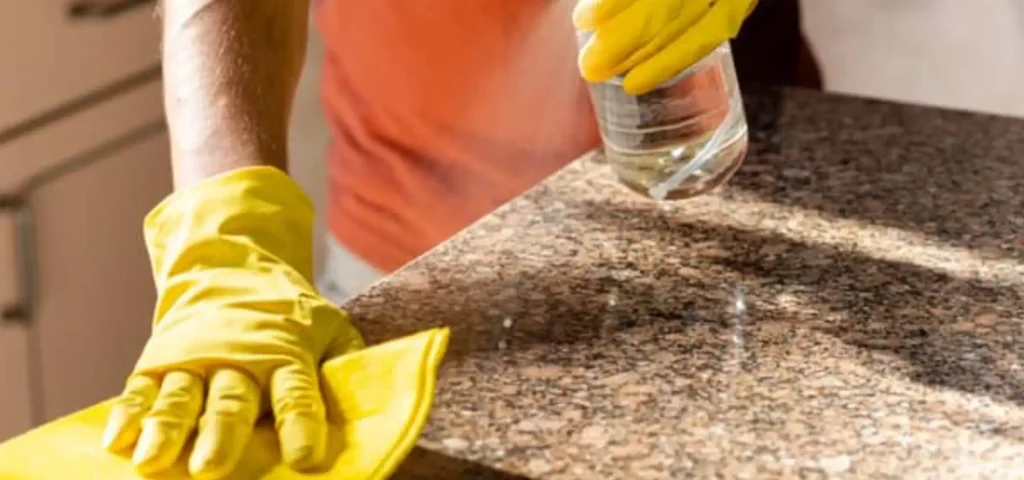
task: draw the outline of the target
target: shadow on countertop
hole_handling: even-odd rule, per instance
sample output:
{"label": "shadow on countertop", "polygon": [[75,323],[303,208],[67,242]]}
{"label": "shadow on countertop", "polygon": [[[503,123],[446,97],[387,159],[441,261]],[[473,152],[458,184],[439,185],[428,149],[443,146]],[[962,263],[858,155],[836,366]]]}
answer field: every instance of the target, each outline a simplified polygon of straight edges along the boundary
{"label": "shadow on countertop", "polygon": [[456,458],[420,447],[416,447],[410,454],[392,477],[392,480],[435,480],[439,479],[462,480],[530,480],[530,478],[502,471],[465,460]]}
{"label": "shadow on countertop", "polygon": [[[912,264],[878,259],[832,246],[801,243],[775,233],[746,231],[728,227],[685,220],[669,215],[652,218],[649,209],[636,204],[584,202],[576,211],[585,212],[585,221],[603,223],[609,227],[624,226],[627,218],[647,218],[655,221],[628,222],[629,234],[661,245],[676,243],[681,251],[693,244],[694,255],[680,272],[705,273],[698,277],[683,275],[673,283],[688,292],[723,291],[722,280],[744,290],[756,309],[769,318],[787,317],[857,347],[894,354],[916,367],[909,377],[918,382],[1024,404],[1024,314],[1024,287],[1017,285],[998,285],[974,279],[964,279]],[[778,302],[781,294],[797,295],[814,311],[798,314]],[[675,266],[669,257],[653,267],[651,275],[671,277]],[[619,296],[646,296],[640,290]],[[714,308],[713,304],[695,308],[700,312]],[[704,255],[710,247],[716,254]]]}
{"label": "shadow on countertop", "polygon": [[[439,324],[452,327],[451,360],[473,352],[555,347],[564,344],[586,349],[586,343],[641,327],[672,333],[704,323],[724,331],[731,327],[728,312],[736,290],[745,291],[753,329],[780,324],[817,331],[864,350],[884,352],[909,362],[913,370],[900,373],[915,381],[1024,405],[1024,314],[1023,288],[958,278],[913,264],[878,259],[827,245],[805,244],[771,232],[753,232],[665,215],[653,215],[650,204],[584,200],[560,200],[564,225],[552,233],[550,223],[536,218],[516,232],[521,243],[499,243],[483,224],[477,232],[421,260],[383,288],[372,289],[348,305],[368,338],[375,341]],[[755,356],[784,355],[788,345],[767,343],[751,347]],[[487,263],[476,260],[464,252],[489,250]],[[786,298],[800,298],[803,308],[794,308]],[[593,351],[593,361],[601,362],[601,351]]]}
{"label": "shadow on countertop", "polygon": [[819,211],[830,215],[914,231],[990,256],[1024,259],[1024,161],[1024,120],[1011,118],[794,89],[751,88],[744,93],[751,141],[748,157],[729,185],[773,203]]}

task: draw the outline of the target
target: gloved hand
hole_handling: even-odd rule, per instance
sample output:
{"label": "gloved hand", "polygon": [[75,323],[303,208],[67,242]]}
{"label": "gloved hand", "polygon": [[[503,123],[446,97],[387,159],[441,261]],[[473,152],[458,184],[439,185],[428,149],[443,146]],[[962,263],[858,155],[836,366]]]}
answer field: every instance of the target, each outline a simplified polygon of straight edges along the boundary
{"label": "gloved hand", "polygon": [[590,82],[602,82],[624,73],[623,87],[626,92],[636,95],[646,93],[706,56],[722,43],[734,37],[739,32],[740,26],[756,5],[757,0],[579,0],[573,12],[573,19],[576,29],[594,33],[580,53],[579,66],[583,78]]}
{"label": "gloved hand", "polygon": [[317,293],[312,284],[311,239],[314,211],[304,192],[285,173],[271,167],[248,167],[213,177],[172,194],[151,212],[145,220],[145,236],[158,292],[153,331],[124,390],[112,410],[104,436],[105,448],[115,452],[135,444],[133,461],[139,473],[152,474],[173,465],[193,429],[199,430],[188,466],[195,478],[218,478],[230,472],[245,448],[258,417],[265,411],[273,410],[283,461],[298,470],[315,466],[324,458],[328,430],[317,370],[322,361],[362,348],[363,340],[343,312]]}

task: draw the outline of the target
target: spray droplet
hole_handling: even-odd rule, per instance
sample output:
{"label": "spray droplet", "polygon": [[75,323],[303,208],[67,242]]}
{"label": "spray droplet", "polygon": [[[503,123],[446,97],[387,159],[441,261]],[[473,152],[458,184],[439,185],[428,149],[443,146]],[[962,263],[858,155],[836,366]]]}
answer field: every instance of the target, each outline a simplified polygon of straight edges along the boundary
{"label": "spray droplet", "polygon": [[608,307],[615,307],[618,303],[617,296],[613,295],[609,295],[607,302]]}
{"label": "spray droplet", "polygon": [[508,348],[508,341],[505,339],[500,339],[498,343],[498,349],[501,350],[507,350]]}
{"label": "spray droplet", "polygon": [[747,317],[748,307],[745,292],[743,288],[736,288],[733,294],[731,308],[732,333],[731,338],[732,343],[736,348],[733,349],[733,357],[729,363],[731,368],[747,369],[753,360],[752,353],[747,347]]}
{"label": "spray droplet", "polygon": [[747,305],[746,301],[745,296],[742,290],[737,290],[734,297],[733,304],[733,313],[736,315],[744,315],[747,311]]}
{"label": "spray droplet", "polygon": [[512,328],[514,324],[514,319],[511,317],[505,317],[502,323],[503,328],[508,329]]}

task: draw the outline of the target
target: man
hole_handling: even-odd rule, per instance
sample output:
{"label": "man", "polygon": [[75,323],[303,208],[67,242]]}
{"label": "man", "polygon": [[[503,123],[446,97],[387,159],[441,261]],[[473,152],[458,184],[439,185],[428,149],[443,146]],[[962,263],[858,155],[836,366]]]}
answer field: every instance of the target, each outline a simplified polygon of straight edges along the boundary
{"label": "man", "polygon": [[[142,473],[155,473],[172,465],[192,431],[199,429],[188,467],[197,478],[217,478],[229,472],[240,456],[258,416],[269,410],[275,417],[283,461],[299,470],[317,465],[324,458],[326,427],[316,372],[323,360],[361,348],[363,340],[342,311],[312,287],[311,234],[314,213],[308,199],[286,173],[286,140],[291,101],[304,59],[308,2],[304,0],[165,0],[162,5],[165,104],[171,141],[175,191],[146,217],[145,233],[158,293],[153,332],[110,419],[103,443],[113,451],[134,446],[133,461]],[[389,0],[367,1],[323,0],[315,4],[327,45],[323,98],[333,131],[328,220],[335,250],[379,273],[394,269],[599,143],[583,77],[594,82],[623,74],[626,88],[636,94],[652,89],[736,34],[755,0],[582,0],[577,4],[553,0]],[[596,33],[578,57],[573,26]]]}

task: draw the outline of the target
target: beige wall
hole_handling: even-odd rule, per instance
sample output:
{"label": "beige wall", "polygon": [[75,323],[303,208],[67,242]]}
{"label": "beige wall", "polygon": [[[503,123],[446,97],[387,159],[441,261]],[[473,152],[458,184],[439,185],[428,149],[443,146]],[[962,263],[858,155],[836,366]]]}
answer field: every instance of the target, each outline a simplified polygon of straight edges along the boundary
{"label": "beige wall", "polygon": [[1019,116],[1024,116],[1024,0],[802,0],[805,30],[821,60],[827,85],[830,90],[911,102]]}

